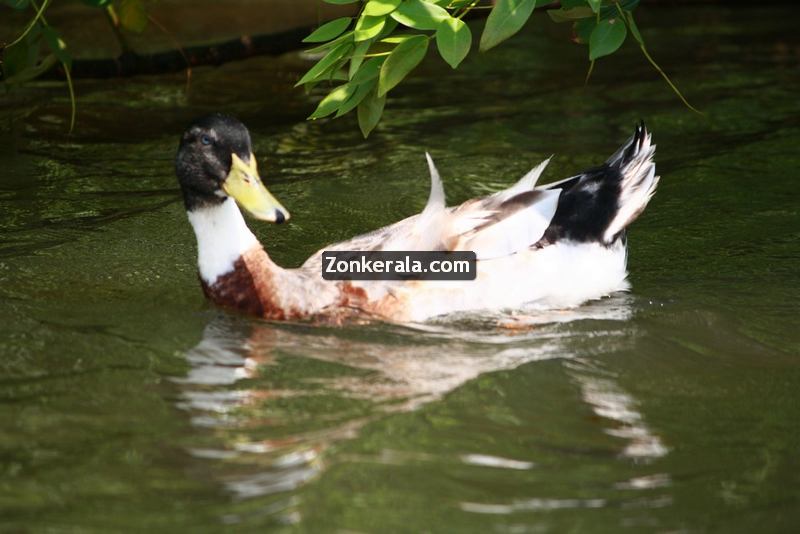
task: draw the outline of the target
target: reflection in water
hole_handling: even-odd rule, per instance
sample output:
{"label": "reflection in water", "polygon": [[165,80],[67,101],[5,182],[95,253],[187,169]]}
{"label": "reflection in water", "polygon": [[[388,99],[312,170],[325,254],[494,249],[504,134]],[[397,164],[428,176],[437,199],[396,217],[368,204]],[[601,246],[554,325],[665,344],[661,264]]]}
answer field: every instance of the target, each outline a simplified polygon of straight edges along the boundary
{"label": "reflection in water", "polygon": [[666,455],[668,451],[661,439],[650,430],[644,421],[644,417],[636,408],[636,400],[621,390],[611,377],[601,378],[596,377],[601,368],[592,362],[584,359],[575,359],[571,364],[574,370],[573,376],[580,386],[584,401],[591,406],[595,414],[606,419],[616,422],[619,425],[606,430],[607,434],[627,440],[627,444],[622,452],[625,457],[641,460],[653,460]]}
{"label": "reflection in water", "polygon": [[[191,367],[186,377],[178,380],[182,392],[179,406],[189,412],[194,425],[215,430],[211,446],[190,448],[193,456],[222,462],[221,482],[238,500],[296,490],[317,477],[326,469],[325,450],[339,441],[354,438],[366,424],[394,413],[411,411],[443,397],[483,373],[512,369],[529,362],[555,358],[565,359],[586,403],[605,421],[604,432],[624,440],[620,455],[641,460],[657,458],[668,452],[658,436],[647,426],[635,400],[590,360],[584,343],[579,359],[572,342],[594,336],[626,342],[625,332],[617,328],[631,317],[630,297],[617,297],[572,310],[542,314],[499,315],[487,318],[464,317],[409,327],[377,325],[355,329],[333,329],[301,325],[277,325],[224,315],[217,316],[206,326],[202,340],[186,354]],[[461,502],[462,511],[497,514],[524,510],[604,506],[603,499],[555,499],[538,497],[508,504]],[[456,457],[464,465],[493,469],[532,470],[536,463],[474,451]],[[384,449],[371,461],[389,465],[432,460],[423,454]],[[666,475],[657,475],[651,479],[634,479],[620,483],[619,489],[640,489],[669,485]],[[326,409],[279,410],[282,403],[315,398],[327,399]],[[575,333],[558,327],[561,323],[589,319],[611,328]],[[294,505],[275,513],[290,522],[298,519]],[[355,403],[356,409],[335,408],[337,402]],[[283,373],[301,373],[290,380],[281,379]]]}

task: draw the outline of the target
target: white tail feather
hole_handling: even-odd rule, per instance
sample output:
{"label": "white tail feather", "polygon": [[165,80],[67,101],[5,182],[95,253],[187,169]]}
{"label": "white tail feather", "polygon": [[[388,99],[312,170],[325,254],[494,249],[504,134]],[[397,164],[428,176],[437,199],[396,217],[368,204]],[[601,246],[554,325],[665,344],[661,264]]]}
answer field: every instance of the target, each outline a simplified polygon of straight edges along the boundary
{"label": "white tail feather", "polygon": [[533,189],[541,175],[549,163],[552,157],[551,156],[532,169],[527,173],[516,183],[507,189],[496,193],[497,198],[502,202],[511,198],[516,195]]}
{"label": "white tail feather", "polygon": [[[610,242],[643,211],[655,193],[660,177],[655,175],[655,165],[653,158],[656,146],[651,144],[651,134],[645,131],[636,152],[631,158],[620,170],[622,177],[618,212],[605,231],[603,238],[605,242]],[[611,162],[617,154],[610,159]],[[634,143],[638,141],[634,139]]]}

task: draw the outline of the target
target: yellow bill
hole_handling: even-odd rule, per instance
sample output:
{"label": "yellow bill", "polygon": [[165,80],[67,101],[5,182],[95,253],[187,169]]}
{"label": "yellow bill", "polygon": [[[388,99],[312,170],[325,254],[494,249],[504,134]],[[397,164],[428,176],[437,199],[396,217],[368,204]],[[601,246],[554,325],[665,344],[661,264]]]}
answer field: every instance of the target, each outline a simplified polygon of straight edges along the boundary
{"label": "yellow bill", "polygon": [[254,155],[250,154],[249,163],[245,163],[235,152],[232,156],[231,170],[222,185],[224,192],[234,198],[238,204],[252,215],[258,219],[271,222],[282,223],[290,218],[290,214],[264,186],[257,171],[256,159]]}

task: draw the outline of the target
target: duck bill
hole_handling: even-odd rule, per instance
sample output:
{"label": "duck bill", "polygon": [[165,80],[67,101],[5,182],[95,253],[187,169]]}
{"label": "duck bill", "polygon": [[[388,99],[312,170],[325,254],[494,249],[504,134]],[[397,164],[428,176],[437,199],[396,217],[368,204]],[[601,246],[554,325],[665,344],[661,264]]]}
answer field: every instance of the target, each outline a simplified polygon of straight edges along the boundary
{"label": "duck bill", "polygon": [[263,184],[258,173],[255,156],[251,153],[249,159],[249,163],[245,163],[235,152],[232,156],[231,170],[222,185],[224,192],[235,199],[239,205],[257,219],[272,222],[279,224],[289,219],[289,213],[266,188]]}

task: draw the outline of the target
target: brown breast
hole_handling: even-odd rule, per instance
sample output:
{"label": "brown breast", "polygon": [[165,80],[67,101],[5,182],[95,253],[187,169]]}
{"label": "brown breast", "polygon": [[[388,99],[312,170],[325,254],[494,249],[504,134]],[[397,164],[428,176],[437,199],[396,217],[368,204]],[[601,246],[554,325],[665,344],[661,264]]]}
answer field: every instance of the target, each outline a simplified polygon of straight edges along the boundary
{"label": "brown breast", "polygon": [[[275,280],[282,280],[281,273],[276,273],[280,268],[275,266],[261,246],[250,250],[237,259],[231,271],[221,276],[211,285],[200,279],[205,296],[219,306],[271,320],[292,320],[309,319],[315,322],[340,324],[353,319],[368,319],[389,318],[394,315],[392,307],[397,302],[370,302],[367,292],[362,288],[354,285],[350,282],[338,282],[339,298],[331,302],[320,302],[318,309],[311,303],[301,309],[282,303],[295,301],[291,298],[281,298],[280,290],[290,291],[291,287],[280,288]],[[386,301],[394,301],[394,297],[382,299]]]}

